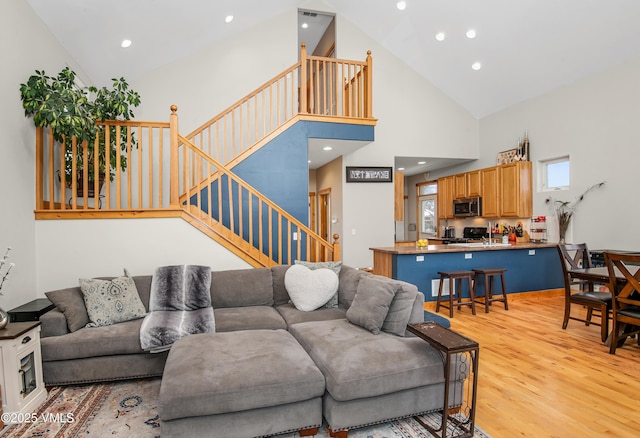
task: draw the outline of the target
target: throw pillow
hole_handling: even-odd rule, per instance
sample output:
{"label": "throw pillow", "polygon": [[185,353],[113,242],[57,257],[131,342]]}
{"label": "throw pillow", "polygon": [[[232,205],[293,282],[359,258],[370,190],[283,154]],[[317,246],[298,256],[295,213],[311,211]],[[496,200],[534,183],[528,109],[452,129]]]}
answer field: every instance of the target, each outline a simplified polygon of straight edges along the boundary
{"label": "throw pillow", "polygon": [[337,291],[339,280],[337,275],[332,270],[323,268],[312,270],[300,264],[294,264],[286,271],[285,278],[285,287],[294,305],[298,310],[305,311],[312,311],[326,304]]}
{"label": "throw pillow", "polygon": [[50,301],[64,314],[66,319],[68,328],[70,332],[74,332],[84,327],[90,322],[83,296],[79,287],[71,288],[47,292],[44,293]]}
{"label": "throw pillow", "polygon": [[[342,261],[334,262],[311,262],[296,260],[294,264],[300,264],[312,270],[321,269],[331,269],[338,277],[341,270],[342,265]],[[323,307],[328,308],[338,308],[338,293],[337,291],[331,298]]]}
{"label": "throw pillow", "polygon": [[353,324],[360,326],[368,330],[375,335],[379,334],[389,310],[390,305],[396,293],[397,284],[377,278],[373,277],[364,277],[360,279],[353,302],[346,313],[347,320]]}
{"label": "throw pillow", "polygon": [[[416,286],[404,282],[400,282],[392,302],[382,327],[382,331],[401,336],[405,336],[406,327],[410,320],[414,302],[418,293]],[[391,282],[396,280],[386,279]]]}
{"label": "throw pillow", "polygon": [[133,279],[125,276],[116,278],[112,280],[88,279],[80,279],[79,281],[90,322],[85,327],[107,326],[120,322],[141,318],[146,315],[146,310],[140,298]]}

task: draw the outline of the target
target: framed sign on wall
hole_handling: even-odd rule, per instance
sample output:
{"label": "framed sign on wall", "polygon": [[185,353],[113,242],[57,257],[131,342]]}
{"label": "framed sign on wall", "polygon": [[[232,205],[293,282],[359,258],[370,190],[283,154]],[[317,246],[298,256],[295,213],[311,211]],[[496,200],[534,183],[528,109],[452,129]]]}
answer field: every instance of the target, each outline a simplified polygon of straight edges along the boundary
{"label": "framed sign on wall", "polygon": [[392,167],[366,167],[346,166],[346,182],[392,182],[393,174]]}

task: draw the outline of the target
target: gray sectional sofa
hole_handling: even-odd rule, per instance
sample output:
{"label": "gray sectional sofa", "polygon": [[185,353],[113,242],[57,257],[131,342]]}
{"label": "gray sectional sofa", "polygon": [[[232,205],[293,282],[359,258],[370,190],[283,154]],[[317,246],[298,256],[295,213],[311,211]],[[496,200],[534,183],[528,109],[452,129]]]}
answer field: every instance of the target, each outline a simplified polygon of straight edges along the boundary
{"label": "gray sectional sofa", "polygon": [[[215,317],[216,333],[192,335],[179,340],[168,353],[148,353],[140,349],[139,334],[142,318],[103,327],[85,327],[87,318],[83,313],[82,293],[79,287],[46,293],[57,307],[41,317],[43,373],[46,385],[62,385],[157,376],[163,376],[159,407],[163,436],[192,435],[230,427],[214,436],[257,436],[277,434],[299,429],[314,431],[324,417],[335,436],[344,436],[349,429],[442,409],[444,388],[444,370],[441,356],[425,342],[405,333],[406,323],[424,321],[424,296],[413,285],[378,276],[343,265],[339,271],[338,307],[302,312],[292,304],[285,285],[285,276],[289,266],[211,272],[211,299]],[[308,356],[312,361],[295,360],[293,365],[305,362],[305,385],[302,392],[308,396],[293,396],[286,388],[265,396],[264,389],[229,388],[229,375],[242,372],[238,362],[250,352],[270,344],[294,346],[268,350],[269,362],[287,364],[280,373],[292,373],[286,351],[298,358]],[[371,330],[366,319],[357,313],[363,294],[357,287],[371,282],[371,278],[394,292],[381,331]],[[152,276],[138,276],[133,278],[143,304],[148,310]],[[215,369],[229,372],[221,383],[221,375],[209,371],[207,361],[216,362]],[[300,417],[297,412],[311,413],[301,425],[287,417]],[[215,349],[233,348],[236,353],[216,354]],[[264,372],[265,379],[286,377]],[[225,395],[219,397],[215,388],[224,388]],[[242,402],[227,400],[234,393]],[[242,378],[236,385],[246,385],[247,378]],[[461,404],[456,394],[452,406]],[[248,394],[263,401],[248,400]]]}

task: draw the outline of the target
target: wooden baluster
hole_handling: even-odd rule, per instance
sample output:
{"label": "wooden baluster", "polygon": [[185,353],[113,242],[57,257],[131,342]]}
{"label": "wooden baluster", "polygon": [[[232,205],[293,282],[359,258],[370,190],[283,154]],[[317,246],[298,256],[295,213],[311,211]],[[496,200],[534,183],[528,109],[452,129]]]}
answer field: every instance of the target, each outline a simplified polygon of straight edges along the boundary
{"label": "wooden baluster", "polygon": [[365,79],[366,77],[366,93],[365,118],[373,118],[372,105],[372,74],[373,68],[372,63],[371,50],[367,50]]}
{"label": "wooden baluster", "polygon": [[170,119],[170,189],[170,208],[179,208],[179,164],[178,141],[178,117],[176,112],[178,108],[175,104],[170,107],[171,112]]}
{"label": "wooden baluster", "polygon": [[81,183],[83,196],[83,202],[82,209],[88,209],[88,190],[89,186],[88,179],[89,175],[88,156],[88,143],[86,140],[81,143],[80,147],[82,148],[82,160],[83,166],[82,179]]}
{"label": "wooden baluster", "polygon": [[[47,134],[48,142],[47,140],[48,152],[49,176],[49,205],[48,209],[51,210],[55,209],[55,199],[54,180],[55,176],[54,165],[54,147],[55,143],[53,138],[53,134],[51,129],[47,129]],[[61,187],[64,191],[64,171],[59,175],[61,179]],[[64,205],[64,196],[60,204]]]}
{"label": "wooden baluster", "polygon": [[111,206],[111,161],[110,157],[111,151],[111,140],[110,142],[111,134],[111,129],[105,129],[104,131],[105,141],[104,139],[105,149],[105,185],[106,183],[105,192],[105,208],[110,210]]}
{"label": "wooden baluster", "polygon": [[307,103],[307,61],[306,44],[302,42],[301,46],[300,59],[300,74],[299,95],[300,105],[299,112],[302,114],[308,114]]}
{"label": "wooden baluster", "polygon": [[[149,126],[148,131],[148,137],[147,141],[148,147],[148,179],[147,177],[148,185],[148,208],[154,208],[153,195],[153,149],[154,151],[153,142],[153,135],[152,137],[153,128]],[[162,191],[162,186],[158,186],[158,192],[161,193]],[[161,205],[157,205],[156,208],[161,208]],[[158,160],[161,161],[161,159]]]}

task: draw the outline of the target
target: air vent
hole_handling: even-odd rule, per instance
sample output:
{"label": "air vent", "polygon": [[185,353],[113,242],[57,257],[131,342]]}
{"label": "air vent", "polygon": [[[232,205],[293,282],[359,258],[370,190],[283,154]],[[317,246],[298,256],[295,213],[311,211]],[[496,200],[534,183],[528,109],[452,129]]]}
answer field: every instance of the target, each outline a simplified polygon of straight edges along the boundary
{"label": "air vent", "polygon": [[307,16],[315,18],[319,14],[312,12],[303,12],[303,16]]}

